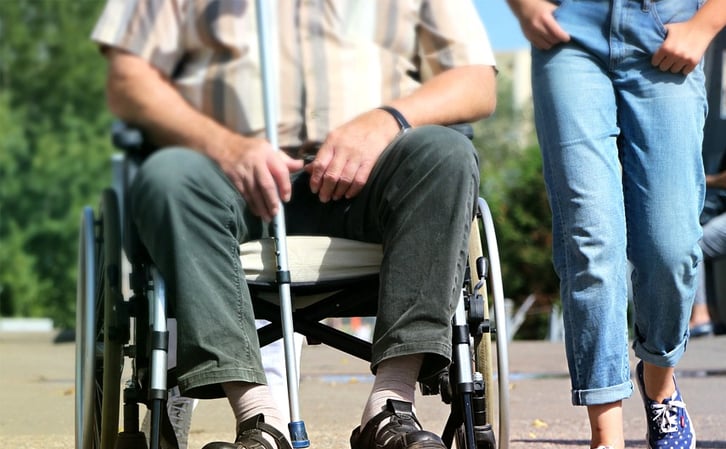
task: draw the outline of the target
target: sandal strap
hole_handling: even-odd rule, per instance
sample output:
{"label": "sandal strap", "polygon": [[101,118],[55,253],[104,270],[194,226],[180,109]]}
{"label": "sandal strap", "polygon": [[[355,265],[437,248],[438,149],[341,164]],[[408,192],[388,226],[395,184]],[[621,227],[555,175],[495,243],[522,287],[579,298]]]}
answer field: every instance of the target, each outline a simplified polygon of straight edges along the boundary
{"label": "sandal strap", "polygon": [[[272,426],[264,422],[264,415],[258,414],[238,424],[237,431],[237,435],[234,443],[224,442],[212,442],[205,445],[202,449],[292,449],[287,439],[282,433]],[[272,446],[268,438],[264,437],[263,433],[270,435],[275,441],[275,447]]]}
{"label": "sandal strap", "polygon": [[[235,442],[237,449],[292,449],[287,439],[279,430],[264,422],[264,414],[259,414],[239,423],[237,430],[237,436]],[[271,447],[270,443],[262,434],[266,433],[272,437],[276,444],[276,448]]]}

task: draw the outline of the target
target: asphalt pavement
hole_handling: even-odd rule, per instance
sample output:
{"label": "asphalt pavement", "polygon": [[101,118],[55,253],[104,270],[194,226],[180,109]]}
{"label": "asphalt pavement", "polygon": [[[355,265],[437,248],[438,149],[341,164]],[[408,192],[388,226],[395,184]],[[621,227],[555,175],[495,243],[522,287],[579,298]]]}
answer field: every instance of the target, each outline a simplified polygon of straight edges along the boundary
{"label": "asphalt pavement", "polygon": [[[46,449],[74,447],[74,399],[75,353],[73,343],[54,343],[55,333],[39,332],[30,333],[0,332],[0,449]],[[570,405],[569,383],[562,344],[542,341],[517,341],[509,344],[510,394],[510,449],[588,448],[589,434],[584,408]],[[372,378],[365,362],[324,346],[304,346],[302,359],[300,401],[302,418],[306,425],[312,448],[347,449],[350,432],[358,423],[363,405],[371,386]],[[678,381],[698,436],[698,448],[726,448],[726,336],[692,339],[677,372]],[[233,439],[234,428],[233,417],[225,399],[201,401],[195,412],[190,437],[190,448],[200,448],[209,441]],[[624,403],[626,447],[644,449],[645,419],[638,392]],[[417,399],[417,413],[424,426],[433,431],[441,431],[449,410],[438,397],[422,396]]]}

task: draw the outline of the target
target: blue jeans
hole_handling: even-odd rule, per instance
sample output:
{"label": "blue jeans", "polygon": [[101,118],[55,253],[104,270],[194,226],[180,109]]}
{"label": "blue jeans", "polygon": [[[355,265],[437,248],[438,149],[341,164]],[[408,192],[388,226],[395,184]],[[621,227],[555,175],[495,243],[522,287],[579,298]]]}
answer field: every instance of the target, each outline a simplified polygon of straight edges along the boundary
{"label": "blue jeans", "polygon": [[543,157],[545,182],[553,215],[553,261],[561,282],[567,356],[572,385],[572,401],[576,406],[610,403],[629,397],[632,392],[628,352],[627,276],[629,260],[634,268],[632,278],[635,314],[634,352],[639,358],[662,367],[674,366],[685,351],[690,313],[696,284],[697,266],[701,258],[699,216],[705,192],[701,148],[707,105],[702,66],[688,75],[665,73],[651,65],[650,58],[663,42],[666,33],[664,23],[684,21],[696,12],[703,0],[562,0],[554,16],[573,40],[546,51],[532,50],[532,76],[536,126]]}

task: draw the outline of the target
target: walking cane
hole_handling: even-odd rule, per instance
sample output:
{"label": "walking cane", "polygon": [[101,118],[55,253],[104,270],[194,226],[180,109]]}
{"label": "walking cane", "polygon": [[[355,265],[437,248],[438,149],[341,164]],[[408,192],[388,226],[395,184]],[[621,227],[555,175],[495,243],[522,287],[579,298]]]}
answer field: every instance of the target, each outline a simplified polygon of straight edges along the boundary
{"label": "walking cane", "polygon": [[[279,290],[282,328],[291,421],[288,425],[293,448],[304,448],[310,445],[304,423],[300,418],[298,388],[298,378],[294,339],[290,284],[291,280],[288,264],[284,207],[280,208],[272,223],[274,239],[276,247],[277,279]],[[276,30],[275,0],[256,0],[259,49],[261,66],[264,113],[267,139],[275,150],[279,151],[277,136],[277,109],[278,67],[272,55],[277,51],[277,36],[275,32],[270,32],[270,29]]]}

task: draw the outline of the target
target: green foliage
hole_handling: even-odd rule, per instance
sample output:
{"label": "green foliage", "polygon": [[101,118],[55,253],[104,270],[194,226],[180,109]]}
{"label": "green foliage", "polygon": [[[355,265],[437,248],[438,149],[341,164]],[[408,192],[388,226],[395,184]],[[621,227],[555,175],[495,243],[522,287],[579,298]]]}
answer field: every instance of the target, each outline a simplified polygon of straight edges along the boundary
{"label": "green foliage", "polygon": [[[77,239],[81,208],[87,204],[96,204],[100,192],[110,181],[109,158],[112,152],[108,134],[110,118],[104,103],[104,60],[88,37],[104,3],[97,0],[0,0],[0,316],[50,316],[58,327],[72,326],[75,314]],[[541,162],[531,127],[530,111],[517,109],[513,105],[510,79],[503,69],[499,76],[498,107],[494,116],[476,125],[476,144],[481,151],[482,173],[481,191],[491,207],[497,231],[506,295],[518,302],[531,293],[556,297],[557,286],[550,262],[550,219],[541,174]]]}
{"label": "green foliage", "polygon": [[[532,127],[531,108],[517,109],[513,107],[511,79],[501,72],[498,79],[498,104],[496,113],[491,117],[475,125],[475,143],[480,152],[481,166],[481,195],[488,202],[494,221],[501,263],[504,294],[519,304],[530,294],[536,294],[539,307],[549,308],[553,300],[558,297],[559,283],[551,263],[551,216],[543,180],[541,156]],[[547,323],[543,316],[538,316],[517,335],[541,339],[545,334]]]}
{"label": "green foliage", "polygon": [[78,0],[71,2],[47,0],[43,1],[1,1],[0,7],[0,315],[50,316],[59,327],[72,326],[75,314],[76,262],[78,226],[82,205],[95,202],[102,187],[108,184],[108,162],[111,152],[108,135],[110,119],[104,104],[104,61],[88,37],[103,2]]}
{"label": "green foliage", "polygon": [[492,190],[488,197],[497,228],[498,239],[501,247],[500,252],[504,265],[503,274],[506,278],[508,295],[514,298],[525,297],[531,293],[547,295],[552,295],[557,292],[558,284],[552,268],[551,257],[551,215],[544,187],[540,154],[538,146],[529,146],[519,159],[507,161],[502,165],[497,190]]}

